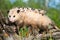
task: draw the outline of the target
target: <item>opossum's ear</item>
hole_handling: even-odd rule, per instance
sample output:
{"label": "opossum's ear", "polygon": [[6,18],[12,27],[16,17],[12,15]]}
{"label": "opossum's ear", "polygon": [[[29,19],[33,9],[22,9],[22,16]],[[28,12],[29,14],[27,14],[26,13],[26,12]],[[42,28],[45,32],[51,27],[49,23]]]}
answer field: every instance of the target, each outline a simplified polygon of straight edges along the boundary
{"label": "opossum's ear", "polygon": [[21,12],[19,11],[21,10],[17,10],[17,13]]}
{"label": "opossum's ear", "polygon": [[6,12],[9,13],[9,10]]}

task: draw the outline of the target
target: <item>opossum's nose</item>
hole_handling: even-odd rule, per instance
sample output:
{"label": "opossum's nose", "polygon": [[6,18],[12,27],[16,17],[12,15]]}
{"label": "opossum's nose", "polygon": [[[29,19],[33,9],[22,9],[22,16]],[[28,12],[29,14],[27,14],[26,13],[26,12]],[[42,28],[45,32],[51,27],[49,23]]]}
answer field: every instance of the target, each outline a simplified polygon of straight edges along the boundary
{"label": "opossum's nose", "polygon": [[11,22],[14,22],[14,19],[13,18],[9,18],[10,23]]}

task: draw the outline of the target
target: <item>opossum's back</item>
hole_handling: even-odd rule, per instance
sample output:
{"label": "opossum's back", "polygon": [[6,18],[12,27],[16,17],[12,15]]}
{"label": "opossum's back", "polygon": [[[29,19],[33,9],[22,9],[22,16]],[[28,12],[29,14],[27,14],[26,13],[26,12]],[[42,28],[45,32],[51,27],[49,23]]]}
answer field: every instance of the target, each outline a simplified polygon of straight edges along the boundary
{"label": "opossum's back", "polygon": [[42,15],[33,13],[32,11],[32,13],[30,12],[26,14],[27,18],[30,20],[38,21],[38,20],[42,18]]}
{"label": "opossum's back", "polygon": [[26,16],[25,21],[29,23],[38,23],[38,20],[42,18],[42,15],[33,13],[34,12],[30,12],[25,14]]}

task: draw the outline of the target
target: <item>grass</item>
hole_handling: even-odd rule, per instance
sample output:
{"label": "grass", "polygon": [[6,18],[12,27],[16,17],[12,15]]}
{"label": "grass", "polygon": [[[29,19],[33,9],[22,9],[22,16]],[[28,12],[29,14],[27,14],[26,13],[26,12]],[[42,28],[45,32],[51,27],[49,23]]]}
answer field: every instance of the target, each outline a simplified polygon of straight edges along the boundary
{"label": "grass", "polygon": [[[26,26],[25,28],[21,28],[19,32],[21,37],[23,37],[21,38],[27,37],[27,32],[29,35],[28,30],[28,28]],[[52,36],[52,33],[50,33],[50,35],[48,39],[49,40],[54,40]],[[42,40],[46,40],[48,38],[42,38]]]}
{"label": "grass", "polygon": [[25,28],[21,28],[19,32],[22,37],[26,37],[28,32],[28,28],[26,26]]}

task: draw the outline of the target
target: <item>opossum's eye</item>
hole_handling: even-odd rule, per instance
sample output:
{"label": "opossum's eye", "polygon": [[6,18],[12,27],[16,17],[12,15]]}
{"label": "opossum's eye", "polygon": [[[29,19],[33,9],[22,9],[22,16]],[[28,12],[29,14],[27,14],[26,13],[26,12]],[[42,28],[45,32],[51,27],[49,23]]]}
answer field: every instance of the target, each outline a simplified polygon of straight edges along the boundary
{"label": "opossum's eye", "polygon": [[15,17],[15,16],[16,15],[12,16]]}
{"label": "opossum's eye", "polygon": [[21,12],[19,11],[21,10],[17,10],[17,13]]}
{"label": "opossum's eye", "polygon": [[9,13],[9,10],[6,12]]}

